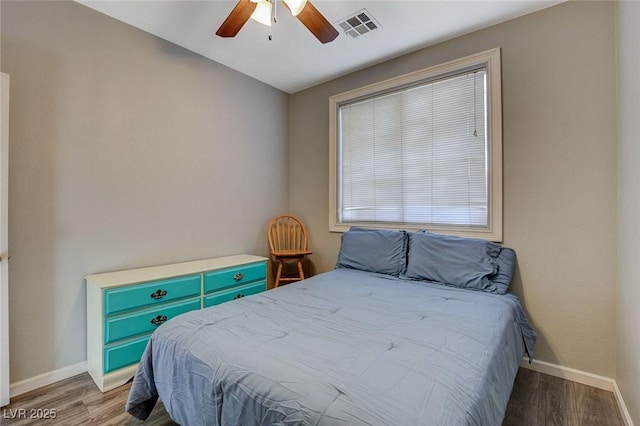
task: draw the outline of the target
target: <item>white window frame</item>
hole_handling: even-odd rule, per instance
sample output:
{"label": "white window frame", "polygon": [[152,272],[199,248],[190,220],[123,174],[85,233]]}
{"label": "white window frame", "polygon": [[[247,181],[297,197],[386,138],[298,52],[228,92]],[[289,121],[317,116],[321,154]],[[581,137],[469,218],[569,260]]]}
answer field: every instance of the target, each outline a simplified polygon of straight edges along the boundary
{"label": "white window frame", "polygon": [[[353,226],[362,226],[371,228],[412,230],[425,229],[439,233],[467,237],[479,238],[498,242],[502,242],[502,228],[503,224],[502,211],[503,200],[502,193],[502,109],[500,48],[490,50],[407,74],[329,97],[330,110],[329,119],[330,123],[329,184],[329,228],[331,232],[345,232]],[[484,228],[471,228],[449,226],[393,224],[375,223],[339,223],[338,218],[338,150],[339,146],[338,121],[339,107],[343,104],[384,93],[456,73],[479,66],[485,66],[487,71],[487,98],[488,166],[488,226]]]}

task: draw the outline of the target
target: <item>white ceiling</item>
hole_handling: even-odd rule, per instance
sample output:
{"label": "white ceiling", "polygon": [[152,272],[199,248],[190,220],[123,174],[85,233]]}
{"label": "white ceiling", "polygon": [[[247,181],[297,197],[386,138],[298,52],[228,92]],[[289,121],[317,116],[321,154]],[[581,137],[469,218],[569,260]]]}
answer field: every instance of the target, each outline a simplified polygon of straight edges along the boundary
{"label": "white ceiling", "polygon": [[[371,0],[367,1],[312,0],[314,5],[341,33],[335,41],[322,45],[278,0],[278,22],[271,27],[272,41],[268,40],[269,28],[250,19],[235,38],[220,38],[214,34],[238,1],[208,0],[204,1],[168,0],[121,1],[107,0],[76,0],[84,5],[204,56],[289,93],[298,91],[400,55],[470,32],[557,4],[564,0],[514,0],[430,1],[426,0],[398,1]],[[357,38],[345,34],[335,23],[345,17],[365,7],[383,28]]]}

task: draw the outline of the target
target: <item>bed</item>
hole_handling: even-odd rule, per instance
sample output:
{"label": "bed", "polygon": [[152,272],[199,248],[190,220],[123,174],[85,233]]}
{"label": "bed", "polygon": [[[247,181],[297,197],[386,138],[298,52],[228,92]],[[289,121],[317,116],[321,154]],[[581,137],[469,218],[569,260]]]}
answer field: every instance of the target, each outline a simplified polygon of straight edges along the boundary
{"label": "bed", "polygon": [[[517,298],[508,292],[483,291],[412,277],[407,252],[411,252],[410,236],[405,236],[397,275],[378,270],[388,266],[389,253],[368,253],[369,270],[355,269],[362,255],[349,250],[344,238],[337,269],[290,285],[214,307],[181,315],[158,328],[150,340],[135,375],[126,408],[129,413],[140,419],[147,418],[159,397],[174,421],[182,425],[495,425],[501,424],[517,370],[525,352],[532,358],[535,335]],[[413,245],[414,255],[420,254],[420,246]],[[493,277],[499,268],[493,264]]]}

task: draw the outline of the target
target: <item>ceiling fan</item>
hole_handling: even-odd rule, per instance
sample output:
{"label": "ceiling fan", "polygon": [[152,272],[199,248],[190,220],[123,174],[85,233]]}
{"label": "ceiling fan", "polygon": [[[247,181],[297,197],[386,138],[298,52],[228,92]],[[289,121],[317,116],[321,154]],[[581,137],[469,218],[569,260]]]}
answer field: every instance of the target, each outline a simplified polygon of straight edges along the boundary
{"label": "ceiling fan", "polygon": [[[271,25],[271,21],[275,19],[275,8],[277,0],[239,0],[234,8],[215,34],[221,37],[235,37],[245,23],[251,18],[266,25]],[[338,32],[308,0],[282,0],[294,17],[295,15],[319,41],[324,44],[332,41],[338,36]]]}

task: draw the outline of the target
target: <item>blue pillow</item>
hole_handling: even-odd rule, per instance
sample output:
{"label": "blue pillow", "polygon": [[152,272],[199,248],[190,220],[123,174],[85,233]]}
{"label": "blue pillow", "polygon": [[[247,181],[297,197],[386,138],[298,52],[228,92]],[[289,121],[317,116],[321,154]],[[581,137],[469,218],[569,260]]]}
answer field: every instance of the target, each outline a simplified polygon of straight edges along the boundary
{"label": "blue pillow", "polygon": [[495,274],[488,278],[496,285],[496,293],[501,294],[505,294],[507,291],[511,281],[515,267],[516,258],[516,254],[513,249],[506,247],[502,247],[500,253],[497,258],[498,270]]}
{"label": "blue pillow", "polygon": [[398,276],[405,271],[407,247],[407,235],[406,231],[378,230],[362,228],[352,228],[342,235],[341,245],[336,268],[354,269]]}
{"label": "blue pillow", "polygon": [[441,283],[463,288],[479,290],[492,293],[498,293],[498,286],[490,279],[498,274],[499,266],[497,259],[501,251],[501,245],[489,241],[428,233],[424,232],[410,233],[409,244],[408,262],[405,277],[410,279],[435,281]]}

